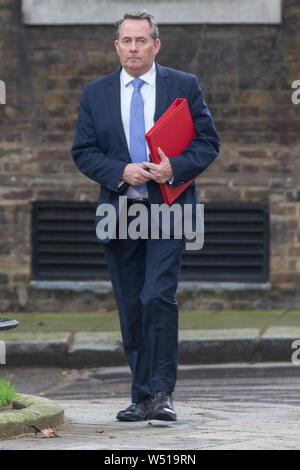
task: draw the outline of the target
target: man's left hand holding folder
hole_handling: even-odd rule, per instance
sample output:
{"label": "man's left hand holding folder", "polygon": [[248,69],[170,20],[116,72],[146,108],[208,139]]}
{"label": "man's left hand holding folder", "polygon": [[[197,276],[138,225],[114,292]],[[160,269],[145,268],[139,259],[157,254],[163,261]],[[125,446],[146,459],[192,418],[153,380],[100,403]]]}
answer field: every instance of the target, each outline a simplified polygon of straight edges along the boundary
{"label": "man's left hand holding folder", "polygon": [[161,159],[161,163],[157,164],[150,162],[143,162],[143,167],[148,169],[152,179],[158,183],[162,184],[168,182],[171,184],[173,177],[173,173],[171,165],[169,159],[165,154],[161,148],[158,148],[158,152]]}

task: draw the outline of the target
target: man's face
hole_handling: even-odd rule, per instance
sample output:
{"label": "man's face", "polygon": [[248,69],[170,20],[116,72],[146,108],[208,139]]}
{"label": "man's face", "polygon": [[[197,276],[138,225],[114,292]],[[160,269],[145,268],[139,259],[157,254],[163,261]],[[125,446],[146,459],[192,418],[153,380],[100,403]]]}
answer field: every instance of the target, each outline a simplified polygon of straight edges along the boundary
{"label": "man's face", "polygon": [[147,19],[138,20],[132,19],[125,19],[121,25],[120,30],[119,39],[115,41],[115,46],[122,66],[131,76],[138,77],[147,72],[151,67],[154,61],[156,55],[159,51],[160,47],[160,40],[158,39],[154,42],[150,34],[150,25]]}

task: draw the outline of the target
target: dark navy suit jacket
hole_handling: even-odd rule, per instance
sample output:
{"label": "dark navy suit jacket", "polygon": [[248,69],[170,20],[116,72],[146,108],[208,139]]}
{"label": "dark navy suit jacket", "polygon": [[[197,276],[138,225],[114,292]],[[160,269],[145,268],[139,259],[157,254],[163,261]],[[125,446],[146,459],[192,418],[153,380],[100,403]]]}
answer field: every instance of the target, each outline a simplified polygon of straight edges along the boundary
{"label": "dark navy suit jacket", "polygon": [[[72,156],[78,169],[84,174],[101,185],[98,206],[103,203],[109,203],[114,206],[118,215],[119,196],[127,193],[128,185],[125,181],[120,187],[121,176],[127,164],[131,162],[130,156],[122,124],[120,98],[120,70],[107,76],[88,83],[84,88],[80,105],[80,110],[76,128],[76,133],[72,150]],[[196,76],[156,64],[156,104],[154,120],[156,122],[176,98],[187,98],[197,137],[191,141],[189,146],[179,156],[173,156],[170,160],[174,178],[173,183],[174,187],[186,182],[203,172],[218,155],[220,143],[212,117],[206,105]],[[192,183],[175,202],[182,205],[189,204],[196,206],[199,202],[195,183]],[[163,199],[159,184],[150,180],[147,184],[150,203],[163,204]],[[107,244],[109,238],[98,240]],[[96,217],[96,224],[100,218]]]}

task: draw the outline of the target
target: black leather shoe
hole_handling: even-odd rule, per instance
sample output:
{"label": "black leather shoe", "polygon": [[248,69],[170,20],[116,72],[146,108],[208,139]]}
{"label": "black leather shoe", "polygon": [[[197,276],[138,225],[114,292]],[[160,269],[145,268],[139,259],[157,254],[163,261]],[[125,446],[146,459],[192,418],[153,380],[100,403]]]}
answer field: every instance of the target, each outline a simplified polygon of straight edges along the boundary
{"label": "black leather shoe", "polygon": [[148,419],[148,417],[152,409],[152,398],[147,398],[138,403],[133,403],[127,408],[118,412],[117,417],[118,420],[123,421],[142,421]]}
{"label": "black leather shoe", "polygon": [[155,393],[155,397],[153,401],[153,406],[152,411],[148,419],[153,419],[167,421],[176,421],[177,419],[176,413],[172,403],[172,398],[170,392],[163,391],[159,391]]}

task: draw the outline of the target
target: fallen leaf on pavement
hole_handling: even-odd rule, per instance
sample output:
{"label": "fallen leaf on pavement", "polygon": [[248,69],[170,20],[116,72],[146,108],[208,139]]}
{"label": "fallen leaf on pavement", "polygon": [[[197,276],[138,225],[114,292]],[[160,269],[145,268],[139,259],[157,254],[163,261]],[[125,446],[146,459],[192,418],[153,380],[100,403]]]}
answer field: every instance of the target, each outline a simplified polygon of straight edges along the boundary
{"label": "fallen leaf on pavement", "polygon": [[55,433],[51,427],[46,428],[42,430],[41,430],[35,426],[31,426],[34,430],[36,436],[38,433],[42,433],[46,438],[55,437],[62,437]]}
{"label": "fallen leaf on pavement", "polygon": [[55,433],[51,427],[50,427],[48,428],[47,428],[41,431],[44,435],[44,437],[48,438],[51,437],[60,437],[59,435]]}

